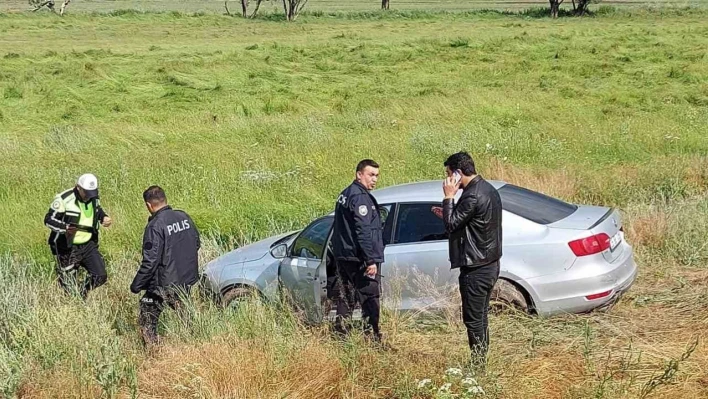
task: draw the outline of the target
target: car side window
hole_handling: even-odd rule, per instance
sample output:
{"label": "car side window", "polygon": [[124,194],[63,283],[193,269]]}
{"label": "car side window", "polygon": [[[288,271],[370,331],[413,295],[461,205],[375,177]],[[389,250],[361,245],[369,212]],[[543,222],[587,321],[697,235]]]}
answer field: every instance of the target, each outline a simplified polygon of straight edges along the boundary
{"label": "car side window", "polygon": [[291,255],[295,257],[314,259],[322,259],[324,252],[326,242],[333,224],[333,217],[326,217],[317,220],[304,229],[302,233],[297,238],[293,244]]}
{"label": "car side window", "polygon": [[442,206],[440,203],[418,203],[414,204],[400,204],[399,207],[395,230],[393,243],[398,244],[442,240],[448,239],[448,236],[443,221],[433,210],[433,208]]}
{"label": "car side window", "polygon": [[393,207],[391,204],[380,205],[380,213],[383,226],[383,230],[382,232],[384,245],[388,245],[391,240],[391,235],[393,223],[392,211]]}

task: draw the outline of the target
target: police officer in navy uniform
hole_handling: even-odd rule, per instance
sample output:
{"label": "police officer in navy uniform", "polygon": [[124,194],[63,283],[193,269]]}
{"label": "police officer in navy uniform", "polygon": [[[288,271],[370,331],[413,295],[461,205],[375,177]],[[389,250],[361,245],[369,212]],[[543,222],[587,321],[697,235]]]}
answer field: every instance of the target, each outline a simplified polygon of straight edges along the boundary
{"label": "police officer in navy uniform", "polygon": [[365,333],[378,342],[381,337],[379,326],[380,304],[380,265],[384,260],[384,248],[382,232],[382,223],[378,205],[375,199],[369,192],[375,188],[379,175],[379,165],[370,159],[360,161],[356,169],[356,180],[339,195],[335,208],[332,248],[340,281],[340,293],[337,303],[337,317],[335,328],[338,333],[345,334],[349,331],[348,325],[357,299],[361,306],[362,316],[366,323]]}
{"label": "police officer in navy uniform", "polygon": [[154,344],[158,342],[157,328],[159,317],[166,304],[174,309],[183,317],[181,302],[183,297],[189,294],[192,286],[198,281],[198,251],[200,247],[200,238],[197,228],[187,213],[179,210],[174,210],[169,206],[163,189],[158,186],[151,186],[142,194],[150,215],[143,237],[143,260],[130,287],[131,292],[137,294],[144,290],[145,294],[140,301],[139,325],[142,337],[146,345]]}
{"label": "police officer in navy uniform", "polygon": [[105,262],[98,249],[99,245],[98,226],[109,227],[112,221],[100,205],[98,190],[98,180],[94,174],[85,174],[80,176],[75,186],[55,196],[44,219],[45,224],[51,231],[48,241],[52,254],[56,257],[56,268],[59,284],[68,293],[76,292],[77,277],[79,266],[83,267],[88,274],[83,284],[77,288],[82,298],[86,298],[88,291],[106,283],[107,277]]}

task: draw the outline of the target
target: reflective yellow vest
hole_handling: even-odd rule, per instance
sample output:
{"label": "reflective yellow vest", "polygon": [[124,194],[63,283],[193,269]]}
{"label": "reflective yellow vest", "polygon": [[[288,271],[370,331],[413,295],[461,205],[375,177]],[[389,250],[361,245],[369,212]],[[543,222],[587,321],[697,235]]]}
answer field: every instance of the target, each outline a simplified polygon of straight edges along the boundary
{"label": "reflective yellow vest", "polygon": [[[95,214],[96,212],[95,206],[98,206],[98,199],[84,203],[78,199],[72,188],[71,193],[65,192],[56,196],[51,207],[58,213],[64,213],[63,222],[74,224],[80,226],[73,238],[72,244],[84,244],[90,241],[93,234]],[[84,227],[87,231],[80,228]]]}

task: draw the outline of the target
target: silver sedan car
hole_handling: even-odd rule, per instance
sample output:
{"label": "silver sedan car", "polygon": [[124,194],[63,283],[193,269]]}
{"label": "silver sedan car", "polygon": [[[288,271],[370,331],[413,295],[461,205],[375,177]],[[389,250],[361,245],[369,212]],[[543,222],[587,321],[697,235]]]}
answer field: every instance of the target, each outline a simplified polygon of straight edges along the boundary
{"label": "silver sedan car", "polygon": [[[502,201],[503,252],[500,276],[493,293],[494,300],[528,312],[544,315],[585,312],[611,304],[633,284],[637,274],[632,247],[625,241],[620,215],[614,208],[571,204],[540,193],[500,181],[491,181],[500,194]],[[442,191],[440,181],[430,181],[389,187],[371,192],[381,205],[385,246],[385,263],[381,266],[384,306],[400,310],[421,310],[442,308],[459,302],[455,300],[459,271],[450,269],[447,235],[442,221],[435,209],[441,206]],[[204,275],[208,286],[226,304],[256,293],[263,298],[277,300],[285,294],[314,321],[320,321],[326,315],[336,274],[329,247],[333,218],[331,214],[314,220],[303,230],[277,236],[236,249],[208,263]]]}

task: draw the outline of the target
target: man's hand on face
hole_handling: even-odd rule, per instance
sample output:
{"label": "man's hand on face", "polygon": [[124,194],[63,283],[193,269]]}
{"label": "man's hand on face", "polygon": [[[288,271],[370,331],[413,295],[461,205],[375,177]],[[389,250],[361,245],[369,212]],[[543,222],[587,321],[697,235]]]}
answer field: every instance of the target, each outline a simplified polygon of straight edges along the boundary
{"label": "man's hand on face", "polygon": [[377,268],[376,264],[373,264],[368,266],[367,267],[365,272],[365,276],[366,275],[374,279],[377,273]]}
{"label": "man's hand on face", "polygon": [[455,196],[461,185],[461,182],[455,182],[455,179],[452,177],[447,177],[443,183],[443,188],[445,199],[453,199]]}

